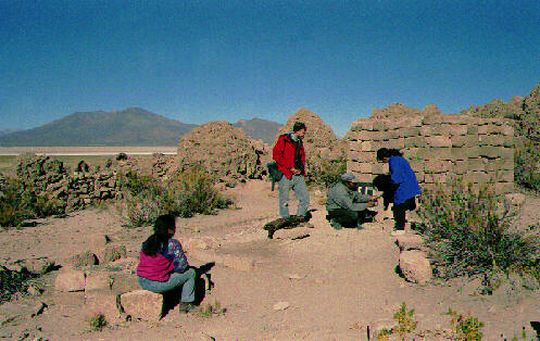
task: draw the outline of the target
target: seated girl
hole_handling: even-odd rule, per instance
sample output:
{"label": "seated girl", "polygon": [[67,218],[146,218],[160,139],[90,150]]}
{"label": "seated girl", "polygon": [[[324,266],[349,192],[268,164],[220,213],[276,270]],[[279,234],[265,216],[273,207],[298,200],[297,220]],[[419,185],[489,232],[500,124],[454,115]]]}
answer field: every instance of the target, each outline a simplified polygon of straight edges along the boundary
{"label": "seated girl", "polygon": [[172,215],[163,215],[158,217],[154,225],[154,232],[142,245],[139,264],[137,268],[138,282],[143,289],[158,293],[162,293],[181,288],[180,307],[181,312],[190,312],[194,307],[193,303],[195,299],[195,281],[196,273],[194,269],[189,267],[188,261],[186,256],[179,241],[172,238],[176,232],[175,217]]}

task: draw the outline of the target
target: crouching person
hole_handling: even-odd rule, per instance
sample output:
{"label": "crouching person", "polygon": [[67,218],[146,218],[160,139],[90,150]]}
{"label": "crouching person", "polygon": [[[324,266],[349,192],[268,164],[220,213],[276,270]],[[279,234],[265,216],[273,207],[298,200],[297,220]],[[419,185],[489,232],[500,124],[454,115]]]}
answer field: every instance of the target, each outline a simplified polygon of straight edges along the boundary
{"label": "crouching person", "polygon": [[366,208],[375,206],[378,197],[366,195],[359,193],[358,189],[360,181],[351,173],[346,173],[341,176],[341,180],[332,186],[327,193],[327,199],[326,208],[328,213],[327,218],[334,229],[349,228],[361,228],[362,222],[370,221],[374,214]]}
{"label": "crouching person", "polygon": [[175,219],[174,215],[163,215],[158,217],[154,225],[154,233],[142,244],[142,248],[140,254],[140,261],[137,268],[138,282],[141,287],[146,290],[157,293],[166,293],[175,290],[181,290],[180,305],[180,311],[186,313],[194,309],[196,272],[193,268],[189,268],[188,260],[179,241],[173,238],[176,230]]}

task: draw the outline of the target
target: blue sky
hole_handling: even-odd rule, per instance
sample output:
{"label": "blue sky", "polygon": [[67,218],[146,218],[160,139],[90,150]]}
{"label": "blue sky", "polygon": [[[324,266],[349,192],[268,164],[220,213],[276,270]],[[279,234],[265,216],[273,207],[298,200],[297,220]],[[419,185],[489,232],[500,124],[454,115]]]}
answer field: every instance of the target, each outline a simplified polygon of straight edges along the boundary
{"label": "blue sky", "polygon": [[475,104],[483,104],[495,98],[506,100],[515,95],[526,95],[540,79],[540,1],[475,1],[471,0],[433,1],[277,1],[223,1],[90,1],[75,0],[53,1],[28,1],[0,0],[0,129],[34,127],[77,111],[116,110],[136,106],[188,123],[200,123],[221,118],[233,122],[239,119],[258,117],[283,122],[299,107],[306,107],[317,113],[342,136],[354,120],[369,116],[373,108],[400,101],[410,107],[421,107],[434,102],[443,112],[454,113]]}

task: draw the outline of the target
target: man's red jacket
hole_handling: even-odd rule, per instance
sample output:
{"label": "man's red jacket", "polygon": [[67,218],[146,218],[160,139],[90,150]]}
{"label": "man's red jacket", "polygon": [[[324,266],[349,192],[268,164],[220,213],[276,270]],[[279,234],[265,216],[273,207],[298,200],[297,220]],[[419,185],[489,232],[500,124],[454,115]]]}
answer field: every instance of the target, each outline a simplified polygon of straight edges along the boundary
{"label": "man's red jacket", "polygon": [[[292,174],[291,169],[295,168],[295,164],[294,159],[295,155],[296,143],[292,141],[288,134],[282,134],[278,139],[273,149],[273,158],[276,162],[279,170],[288,178],[286,179],[292,179]],[[302,163],[304,166],[301,174],[305,176],[305,153],[303,143],[300,150],[300,155]]]}

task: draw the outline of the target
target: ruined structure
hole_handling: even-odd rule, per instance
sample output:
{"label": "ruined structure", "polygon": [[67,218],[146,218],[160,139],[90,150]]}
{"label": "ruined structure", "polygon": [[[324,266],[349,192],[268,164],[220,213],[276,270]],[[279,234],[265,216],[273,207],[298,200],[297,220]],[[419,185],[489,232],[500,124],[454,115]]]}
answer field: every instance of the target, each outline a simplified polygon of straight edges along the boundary
{"label": "ruined structure", "polygon": [[248,179],[261,178],[265,169],[266,162],[270,159],[267,145],[260,141],[250,139],[243,130],[234,127],[226,121],[213,121],[196,128],[181,138],[179,143],[177,157],[179,170],[199,165],[203,167],[219,180],[233,187],[238,182],[242,182]]}
{"label": "ruined structure", "polygon": [[462,178],[465,183],[472,183],[475,187],[493,180],[498,193],[507,193],[513,191],[514,169],[513,126],[508,120],[499,118],[482,118],[465,115],[444,115],[433,104],[422,110],[408,108],[400,104],[394,104],[384,110],[375,110],[370,118],[358,120],[352,124],[351,130],[347,135],[349,146],[348,169],[355,173],[362,181],[371,182],[375,175],[388,173],[388,165],[376,162],[376,151],[382,147],[399,149],[403,151],[423,188],[429,189],[454,177]]}

